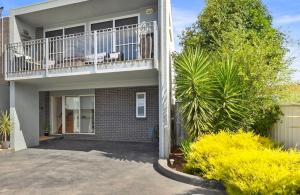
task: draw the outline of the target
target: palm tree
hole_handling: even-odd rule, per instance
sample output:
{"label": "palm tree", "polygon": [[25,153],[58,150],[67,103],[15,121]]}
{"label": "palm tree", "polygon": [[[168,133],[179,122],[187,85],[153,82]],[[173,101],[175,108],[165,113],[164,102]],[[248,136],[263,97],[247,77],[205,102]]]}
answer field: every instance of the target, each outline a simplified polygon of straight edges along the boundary
{"label": "palm tree", "polygon": [[12,129],[12,124],[10,116],[7,111],[5,112],[3,112],[0,118],[0,134],[3,135],[5,144],[7,143],[8,136],[9,136]]}

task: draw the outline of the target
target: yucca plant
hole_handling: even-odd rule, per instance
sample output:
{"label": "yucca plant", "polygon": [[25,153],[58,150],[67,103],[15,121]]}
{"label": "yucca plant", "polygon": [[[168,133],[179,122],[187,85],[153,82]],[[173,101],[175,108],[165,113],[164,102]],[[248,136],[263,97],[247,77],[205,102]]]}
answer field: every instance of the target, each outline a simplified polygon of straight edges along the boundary
{"label": "yucca plant", "polygon": [[227,59],[222,60],[220,63],[216,64],[214,72],[214,82],[215,80],[214,96],[216,100],[216,104],[214,128],[215,130],[228,129],[232,130],[236,130],[240,128],[247,128],[247,121],[248,111],[247,104],[246,87],[243,86],[243,82],[239,74],[238,66],[236,66],[231,58],[227,56]]}
{"label": "yucca plant", "polygon": [[0,133],[4,138],[3,142],[3,146],[4,148],[8,148],[8,136],[10,135],[12,128],[12,122],[10,116],[7,111],[1,114],[0,121]]}
{"label": "yucca plant", "polygon": [[247,106],[250,100],[247,96],[247,89],[244,85],[237,66],[231,57],[221,60],[217,56],[211,64],[211,57],[198,48],[196,49],[186,48],[183,52],[175,57],[176,83],[176,97],[180,104],[180,109],[183,119],[185,127],[188,133],[192,138],[196,138],[202,134],[212,131],[218,131],[224,129],[236,130],[242,128],[247,129],[251,122],[250,112]]}
{"label": "yucca plant", "polygon": [[202,50],[198,49],[191,49],[187,48],[180,54],[175,57],[176,85],[176,98],[180,103],[180,107],[181,113],[183,117],[184,124],[187,131],[191,137],[197,137],[203,133],[212,130],[213,113],[214,107],[213,89],[214,85],[211,74],[211,64],[209,55],[205,54]]}

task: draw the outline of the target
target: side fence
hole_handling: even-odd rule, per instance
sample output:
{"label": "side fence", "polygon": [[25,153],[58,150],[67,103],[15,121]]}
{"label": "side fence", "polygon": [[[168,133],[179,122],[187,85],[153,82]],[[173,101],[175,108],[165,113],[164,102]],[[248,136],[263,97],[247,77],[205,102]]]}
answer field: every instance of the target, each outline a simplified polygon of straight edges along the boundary
{"label": "side fence", "polygon": [[[280,107],[283,114],[280,118],[280,119],[274,126],[271,132],[271,137],[276,141],[279,143],[283,144],[287,148],[296,148],[300,149],[300,104],[290,104],[286,105],[281,105]],[[182,139],[184,139],[186,134],[183,125],[182,117],[181,117],[179,109],[179,103],[176,103],[174,110],[175,111],[174,116],[174,120],[173,139],[175,139],[173,143],[174,144],[178,146],[180,143]]]}
{"label": "side fence", "polygon": [[174,119],[173,123],[174,123],[172,136],[173,142],[172,144],[176,146],[179,146],[181,142],[185,137],[186,135],[183,123],[182,117],[180,113],[179,106],[180,103],[178,102],[177,101],[174,107]]}
{"label": "side fence", "polygon": [[292,148],[296,147],[300,150],[300,104],[290,104],[288,105],[281,105],[280,108],[284,115],[282,116],[281,117],[279,121],[275,124],[271,133],[272,138],[276,141],[283,144],[287,148]]}

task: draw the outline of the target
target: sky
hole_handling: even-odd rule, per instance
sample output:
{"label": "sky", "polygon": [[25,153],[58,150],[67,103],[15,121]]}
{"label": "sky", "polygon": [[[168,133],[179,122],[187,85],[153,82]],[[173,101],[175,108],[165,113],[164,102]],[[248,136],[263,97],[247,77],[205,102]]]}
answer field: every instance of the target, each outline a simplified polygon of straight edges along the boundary
{"label": "sky", "polygon": [[[287,47],[288,47],[290,51],[288,57],[293,58],[292,64],[293,74],[293,80],[300,81],[300,49],[299,45],[300,41],[300,0],[263,0],[263,2],[267,7],[273,17],[273,23],[274,27],[285,33],[289,39]],[[178,37],[185,28],[192,25],[196,20],[201,11],[205,6],[205,0],[172,0],[173,20],[174,32],[176,39],[175,47],[177,51],[181,48],[179,44],[180,41]],[[46,0],[0,0],[0,6],[4,6],[4,16],[8,15],[8,10],[13,8],[40,2],[44,1]]]}
{"label": "sky", "polygon": [[[288,38],[287,46],[290,51],[287,57],[291,58],[292,60],[291,68],[293,69],[292,77],[293,81],[300,81],[300,17],[300,0],[263,0],[263,2],[266,6],[270,12],[273,18],[273,26],[286,34]],[[183,30],[187,27],[192,25],[196,20],[197,17],[205,6],[205,0],[173,0],[172,4],[173,14],[173,19],[174,31],[175,35],[180,35]],[[176,50],[180,50],[179,40],[178,36],[176,38]]]}

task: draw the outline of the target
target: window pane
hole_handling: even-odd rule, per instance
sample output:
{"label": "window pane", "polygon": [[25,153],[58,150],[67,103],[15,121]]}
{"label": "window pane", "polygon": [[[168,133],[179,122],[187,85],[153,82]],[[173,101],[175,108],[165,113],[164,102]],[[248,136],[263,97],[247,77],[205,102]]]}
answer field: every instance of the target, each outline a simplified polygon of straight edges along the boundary
{"label": "window pane", "polygon": [[145,111],[146,105],[146,95],[143,93],[137,93],[136,96],[136,113],[137,117],[145,117],[146,115]]}
{"label": "window pane", "polygon": [[144,112],[144,106],[139,106],[138,109],[138,116],[144,116],[145,115]]}
{"label": "window pane", "polygon": [[[92,24],[91,25],[91,31],[96,31],[94,30],[101,31],[97,33],[97,53],[108,53],[113,52],[113,33],[111,29],[112,27],[113,29],[113,21],[106,21],[108,22],[103,22]],[[94,52],[94,48],[92,46],[92,53]],[[92,41],[94,41],[94,37],[92,37]]]}
{"label": "window pane", "polygon": [[80,124],[80,132],[83,133],[94,133],[94,97],[90,96],[85,97],[83,96],[81,97],[80,98],[80,111],[81,115]]}
{"label": "window pane", "polygon": [[145,102],[144,103],[144,99],[138,99],[137,104],[137,106],[144,106]]}
{"label": "window pane", "polygon": [[79,125],[79,97],[66,97],[65,105],[66,115],[66,133],[78,133],[80,132]]}
{"label": "window pane", "polygon": [[118,46],[116,47],[116,51],[121,53],[122,55],[123,53],[124,59],[125,60],[133,60],[137,59],[137,52],[136,45],[125,45],[123,46]]}
{"label": "window pane", "polygon": [[65,35],[75,35],[74,37],[70,38],[66,38],[64,41],[64,51],[65,58],[76,58],[84,56],[85,42],[85,36],[82,34],[78,34],[80,33],[84,33],[84,26],[75,26],[77,27],[66,28],[65,31]]}
{"label": "window pane", "polygon": [[65,28],[65,35],[75,34],[79,33],[83,33],[84,31],[84,26],[75,26],[77,27]]}
{"label": "window pane", "polygon": [[137,98],[138,96],[138,99],[144,99],[144,94],[138,94]]}
{"label": "window pane", "polygon": [[61,29],[58,30],[48,31],[45,33],[46,38],[49,38],[59,36],[63,36],[63,30]]}
{"label": "window pane", "polygon": [[138,24],[138,17],[131,17],[129,18],[122,19],[116,20],[115,21],[115,27],[118,27],[128,25]]}
{"label": "window pane", "polygon": [[66,109],[74,110],[78,110],[79,108],[79,98],[77,97],[66,97],[66,106],[65,104]]}
{"label": "window pane", "polygon": [[130,17],[132,18],[128,18],[117,20],[115,22],[115,26],[120,28],[116,28],[116,50],[124,55],[124,59],[127,60],[133,60],[137,58],[138,30],[137,32],[136,26],[127,26],[130,25],[138,24],[138,17]]}
{"label": "window pane", "polygon": [[108,53],[113,52],[113,36],[114,36],[113,32],[109,30],[109,31],[98,32],[97,35],[97,43],[98,49],[97,53]]}
{"label": "window pane", "polygon": [[91,24],[91,31],[100,30],[111,28],[113,28],[113,21],[106,21],[108,22],[103,22]]}

